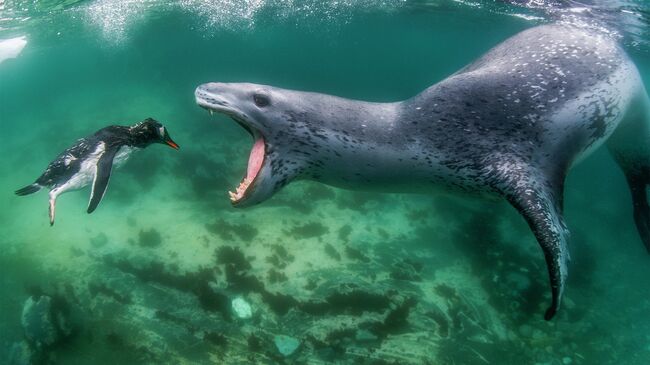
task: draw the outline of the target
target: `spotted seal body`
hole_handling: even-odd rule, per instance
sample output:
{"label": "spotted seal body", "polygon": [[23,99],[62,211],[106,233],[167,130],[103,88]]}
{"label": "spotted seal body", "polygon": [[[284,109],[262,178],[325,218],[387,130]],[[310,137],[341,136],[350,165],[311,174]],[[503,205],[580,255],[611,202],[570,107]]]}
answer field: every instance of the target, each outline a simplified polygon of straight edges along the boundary
{"label": "spotted seal body", "polygon": [[562,215],[563,185],[569,169],[605,141],[626,175],[633,195],[636,222],[642,239],[650,251],[650,215],[645,190],[650,178],[650,104],[636,67],[614,40],[586,30],[560,25],[546,25],[527,30],[501,43],[476,61],[410,99],[394,103],[374,103],[350,100],[323,94],[286,90],[264,85],[210,83],[199,86],[195,93],[198,105],[230,116],[247,129],[255,139],[246,176],[231,198],[235,206],[245,206],[262,202],[291,181],[302,178],[351,189],[397,192],[426,192],[440,186],[456,190],[485,193],[504,197],[524,216],[542,248],[547,262],[553,301],[544,318],[551,319],[559,307],[566,279],[569,256],[567,246],[568,233]]}

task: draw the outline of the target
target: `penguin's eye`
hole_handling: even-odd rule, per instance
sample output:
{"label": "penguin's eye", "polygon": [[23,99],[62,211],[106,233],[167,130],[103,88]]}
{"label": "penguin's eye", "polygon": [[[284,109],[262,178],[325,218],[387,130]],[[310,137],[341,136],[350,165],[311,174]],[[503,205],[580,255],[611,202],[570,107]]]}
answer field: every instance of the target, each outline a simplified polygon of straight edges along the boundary
{"label": "penguin's eye", "polygon": [[165,133],[165,128],[163,127],[159,127],[158,129],[158,133],[160,137],[164,137]]}
{"label": "penguin's eye", "polygon": [[253,95],[253,97],[254,103],[259,107],[264,107],[269,105],[270,104],[270,100],[268,96],[263,94],[257,93]]}

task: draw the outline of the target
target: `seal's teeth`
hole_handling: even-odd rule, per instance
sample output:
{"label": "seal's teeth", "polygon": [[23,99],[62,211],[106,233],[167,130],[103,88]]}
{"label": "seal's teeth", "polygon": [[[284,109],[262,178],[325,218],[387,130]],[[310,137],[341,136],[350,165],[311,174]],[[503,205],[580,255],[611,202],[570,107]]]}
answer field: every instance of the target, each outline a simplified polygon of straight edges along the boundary
{"label": "seal's teeth", "polygon": [[237,202],[243,198],[246,191],[252,182],[253,180],[249,178],[244,178],[237,187],[235,192],[229,191],[230,200],[233,202]]}

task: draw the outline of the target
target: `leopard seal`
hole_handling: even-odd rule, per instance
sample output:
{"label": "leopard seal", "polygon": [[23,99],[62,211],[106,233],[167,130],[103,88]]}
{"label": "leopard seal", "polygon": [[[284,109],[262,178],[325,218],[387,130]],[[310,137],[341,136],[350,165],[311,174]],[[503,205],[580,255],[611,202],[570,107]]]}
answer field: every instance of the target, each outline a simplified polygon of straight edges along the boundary
{"label": "leopard seal", "polygon": [[632,195],[635,219],[641,239],[650,251],[650,212],[645,189],[650,181],[650,108],[647,94],[636,67],[615,40],[603,34],[569,25],[549,24],[528,29],[504,41],[470,64],[411,98],[399,102],[379,103],[352,100],[318,93],[296,91],[248,83],[205,83],[195,90],[196,104],[210,111],[226,114],[249,131],[254,140],[246,175],[235,192],[230,192],[233,205],[241,207],[261,203],[294,179],[309,179],[348,189],[425,193],[440,185],[453,190],[478,192],[504,198],[514,206],[526,220],[543,251],[548,268],[552,301],[544,316],[549,321],[559,309],[568,273],[569,252],[567,244],[569,236],[563,215],[563,185],[569,169],[605,142],[626,176]]}

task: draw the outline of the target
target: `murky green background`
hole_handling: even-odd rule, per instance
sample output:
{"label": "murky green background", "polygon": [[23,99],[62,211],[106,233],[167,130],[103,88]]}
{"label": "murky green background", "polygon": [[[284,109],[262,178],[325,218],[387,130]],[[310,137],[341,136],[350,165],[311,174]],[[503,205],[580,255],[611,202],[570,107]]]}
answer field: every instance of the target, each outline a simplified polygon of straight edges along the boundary
{"label": "murky green background", "polygon": [[[393,364],[650,364],[650,260],[634,229],[630,199],[624,179],[604,149],[597,152],[574,170],[566,186],[566,216],[571,231],[572,263],[564,307],[553,322],[544,322],[541,315],[548,302],[547,275],[541,252],[523,220],[506,204],[469,197],[389,195],[352,193],[307,182],[294,183],[263,205],[240,211],[230,206],[227,196],[243,175],[251,143],[247,133],[223,115],[211,117],[194,104],[193,88],[206,81],[246,81],[376,101],[402,100],[446,77],[513,33],[564,15],[560,6],[556,13],[493,2],[302,1],[163,2],[159,1],[19,2],[6,0],[0,7],[0,39],[25,36],[28,44],[18,58],[0,63],[0,290],[0,364],[16,360],[16,345],[25,339],[20,316],[29,296],[43,294],[62,300],[73,334],[41,352],[42,358],[31,363],[80,364],[338,363]],[[95,214],[85,214],[89,189],[63,195],[58,200],[56,226],[48,226],[46,192],[20,198],[12,192],[34,180],[57,154],[79,138],[110,124],[132,124],[148,116],[162,121],[182,148],[178,152],[156,144],[139,153],[113,175],[107,194]],[[646,4],[616,3],[602,21],[621,26],[622,41],[647,81],[650,73]],[[283,356],[274,344],[277,335],[288,335],[302,343],[292,356]],[[230,302],[240,296],[252,305],[254,318],[242,320],[231,313]]]}

